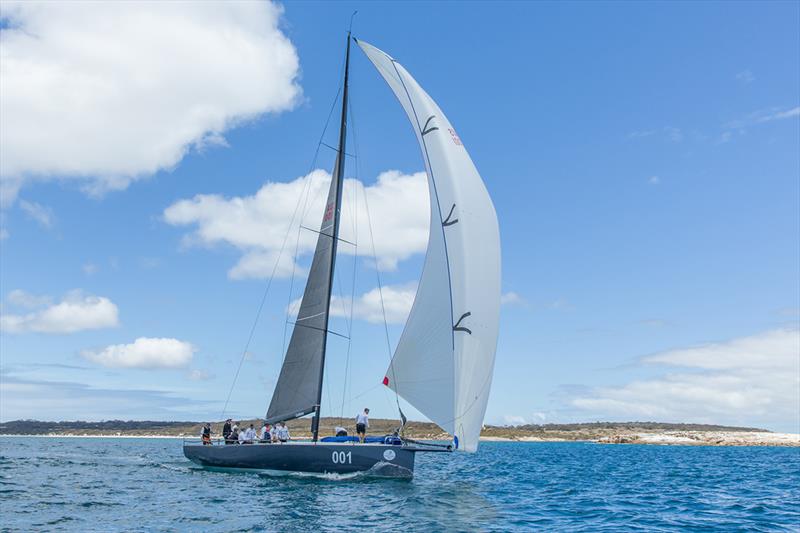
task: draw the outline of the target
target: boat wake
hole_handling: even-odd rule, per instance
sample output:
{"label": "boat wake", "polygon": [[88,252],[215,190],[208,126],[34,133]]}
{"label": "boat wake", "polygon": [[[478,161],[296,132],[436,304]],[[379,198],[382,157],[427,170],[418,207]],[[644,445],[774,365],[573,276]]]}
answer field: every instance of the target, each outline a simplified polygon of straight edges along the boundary
{"label": "boat wake", "polygon": [[397,479],[411,479],[413,476],[413,471],[398,465],[382,461],[377,463],[368,470],[364,471],[347,473],[326,472],[322,473],[291,471],[263,470],[258,470],[258,475],[269,477],[288,477],[298,479],[313,479],[337,482],[344,481],[354,481],[372,479],[388,478]]}

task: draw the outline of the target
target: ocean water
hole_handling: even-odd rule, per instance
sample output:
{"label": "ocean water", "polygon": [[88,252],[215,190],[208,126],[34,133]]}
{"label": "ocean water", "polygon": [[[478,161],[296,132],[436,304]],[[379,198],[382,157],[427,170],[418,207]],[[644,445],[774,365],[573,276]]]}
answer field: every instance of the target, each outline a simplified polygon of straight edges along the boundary
{"label": "ocean water", "polygon": [[357,476],[348,478],[295,476],[275,477],[252,473],[224,473],[204,471],[184,459],[178,439],[137,439],[24,438],[0,437],[0,529],[6,531],[313,531],[362,529],[373,531],[514,531],[537,530],[603,531],[641,530],[652,531],[700,530],[705,531],[800,531],[800,448],[646,446],[579,443],[482,443],[478,454],[419,454],[414,480],[395,480]]}

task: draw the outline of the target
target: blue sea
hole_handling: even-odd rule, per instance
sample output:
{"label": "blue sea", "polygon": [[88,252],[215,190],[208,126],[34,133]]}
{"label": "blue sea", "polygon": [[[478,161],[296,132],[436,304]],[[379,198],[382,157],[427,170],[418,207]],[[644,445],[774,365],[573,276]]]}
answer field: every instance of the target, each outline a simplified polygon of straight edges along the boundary
{"label": "blue sea", "polygon": [[800,448],[601,445],[586,443],[482,443],[478,454],[419,454],[414,480],[395,480],[358,476],[345,478],[296,476],[275,477],[253,473],[224,473],[204,471],[184,459],[178,439],[0,438],[0,530],[9,531],[323,531],[363,529],[373,531],[515,531],[540,530],[597,531],[736,531],[800,531]]}

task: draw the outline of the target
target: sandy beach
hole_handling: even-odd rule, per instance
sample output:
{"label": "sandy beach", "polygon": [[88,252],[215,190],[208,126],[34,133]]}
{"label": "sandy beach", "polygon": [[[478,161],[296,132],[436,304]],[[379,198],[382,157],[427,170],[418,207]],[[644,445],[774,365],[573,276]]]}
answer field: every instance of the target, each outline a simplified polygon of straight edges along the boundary
{"label": "sandy beach", "polygon": [[[595,438],[581,439],[558,437],[516,436],[512,437],[490,436],[483,436],[479,439],[484,442],[572,442],[579,441],[603,444],[631,444],[709,446],[769,446],[800,447],[800,434],[788,433],[725,431],[664,431],[662,432],[622,432]],[[49,438],[85,438],[106,439],[110,438],[127,439],[179,439],[196,438],[196,435],[167,435],[153,434],[137,435],[117,433],[101,434],[91,434],[69,433],[65,434],[49,433],[50,434],[32,435],[9,434],[2,437],[22,438],[31,436]],[[311,436],[298,435],[296,440],[305,440]]]}

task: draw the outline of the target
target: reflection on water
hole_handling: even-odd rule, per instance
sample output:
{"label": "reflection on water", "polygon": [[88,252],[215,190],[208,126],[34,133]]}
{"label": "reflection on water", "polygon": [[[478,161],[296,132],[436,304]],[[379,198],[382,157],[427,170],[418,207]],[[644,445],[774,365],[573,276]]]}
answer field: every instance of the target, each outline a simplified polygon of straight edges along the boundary
{"label": "reflection on water", "polygon": [[796,531],[800,522],[800,449],[649,446],[609,446],[575,443],[483,443],[478,454],[418,454],[414,480],[388,479],[374,475],[322,476],[279,476],[211,472],[196,467],[183,458],[180,440],[0,438],[0,529],[16,531],[87,530],[319,531],[360,528],[382,531],[505,531],[539,529],[602,531],[628,530],[747,529]]}

